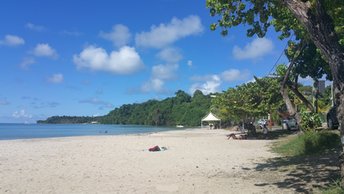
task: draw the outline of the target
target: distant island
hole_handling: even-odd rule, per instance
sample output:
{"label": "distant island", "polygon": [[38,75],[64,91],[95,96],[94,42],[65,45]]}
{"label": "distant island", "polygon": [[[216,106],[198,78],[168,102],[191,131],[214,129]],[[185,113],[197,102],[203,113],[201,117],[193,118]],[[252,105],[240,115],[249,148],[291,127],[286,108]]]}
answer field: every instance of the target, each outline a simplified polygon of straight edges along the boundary
{"label": "distant island", "polygon": [[111,124],[129,124],[144,125],[167,126],[172,126],[181,125],[190,127],[191,126],[199,126],[202,118],[209,112],[211,103],[211,95],[204,95],[200,90],[196,90],[192,96],[181,90],[176,92],[174,97],[170,97],[163,100],[151,100],[142,103],[126,104],[109,112],[107,115],[94,117],[84,116],[53,116],[46,119],[37,121],[37,123],[44,124],[79,124],[88,123]]}

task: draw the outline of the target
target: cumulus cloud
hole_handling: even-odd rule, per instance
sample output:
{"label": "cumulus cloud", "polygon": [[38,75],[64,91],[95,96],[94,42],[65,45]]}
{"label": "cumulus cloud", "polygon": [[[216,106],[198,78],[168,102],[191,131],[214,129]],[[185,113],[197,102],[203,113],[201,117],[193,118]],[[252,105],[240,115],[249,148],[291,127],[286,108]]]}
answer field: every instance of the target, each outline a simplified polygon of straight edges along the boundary
{"label": "cumulus cloud", "polygon": [[306,85],[313,85],[314,79],[309,76],[308,76],[304,78],[300,77],[299,78],[298,80],[301,84]]}
{"label": "cumulus cloud", "polygon": [[143,92],[149,92],[153,91],[158,92],[163,92],[165,91],[163,87],[165,83],[165,81],[160,79],[152,78],[150,80],[142,85],[141,90]]}
{"label": "cumulus cloud", "polygon": [[64,78],[63,74],[57,73],[59,74],[54,74],[48,78],[48,82],[56,84],[61,83],[63,82]]}
{"label": "cumulus cloud", "polygon": [[31,31],[41,32],[46,30],[47,29],[43,26],[38,25],[28,22],[30,23],[28,23],[24,26],[28,29],[33,30]]}
{"label": "cumulus cloud", "polygon": [[112,41],[113,43],[116,47],[120,47],[124,46],[128,44],[131,38],[131,34],[127,26],[120,24],[116,24],[118,25],[113,26],[112,31],[107,33],[105,32],[100,32],[100,37],[104,38],[104,39]]}
{"label": "cumulus cloud", "polygon": [[207,75],[201,76],[195,76],[191,77],[191,81],[195,82],[190,88],[190,93],[194,93],[194,91],[199,90],[206,94],[212,93],[219,92],[220,87],[223,82],[231,82],[245,80],[250,76],[250,74],[248,70],[243,70],[241,71],[237,69],[230,69],[218,74]]}
{"label": "cumulus cloud", "polygon": [[33,55],[34,55],[38,57],[44,57],[57,58],[57,53],[49,44],[45,43],[40,43],[42,44],[37,44],[33,51]]}
{"label": "cumulus cloud", "polygon": [[22,110],[16,111],[12,114],[12,118],[13,117],[17,119],[30,119],[34,116],[32,114],[26,113],[28,112],[24,109],[20,109]]}
{"label": "cumulus cloud", "polygon": [[205,94],[208,94],[218,92],[220,88],[220,86],[222,82],[220,76],[216,75],[210,75],[203,78],[199,77],[196,79],[205,79],[207,80],[203,83],[194,83],[190,88],[190,93],[194,93],[196,90],[200,90],[201,91]]}
{"label": "cumulus cloud", "polygon": [[170,63],[175,63],[179,62],[182,58],[182,56],[179,50],[180,49],[170,47],[169,48],[165,48],[163,49],[157,54],[158,58],[159,58],[164,61]]}
{"label": "cumulus cloud", "polygon": [[95,71],[105,71],[114,73],[119,74],[128,74],[133,73],[137,71],[143,67],[143,63],[139,55],[134,48],[126,46],[122,47],[117,51],[112,51],[109,55],[102,47],[89,46],[83,50],[80,54],[73,56],[73,60],[76,65],[78,69],[84,69],[82,68],[89,69]]}
{"label": "cumulus cloud", "polygon": [[246,80],[249,76],[250,74],[248,70],[245,70],[241,71],[237,69],[229,69],[231,70],[227,70],[221,73],[221,77],[223,80],[228,82],[242,80]]}
{"label": "cumulus cloud", "polygon": [[192,35],[198,34],[203,31],[203,27],[201,21],[199,17],[194,15],[191,15],[183,19],[174,18],[167,24],[163,24],[163,23],[158,26],[153,25],[149,32],[143,32],[136,34],[135,41],[137,46],[156,48],[162,48],[169,45],[182,38]]}
{"label": "cumulus cloud", "polygon": [[269,53],[273,50],[274,46],[271,40],[270,40],[266,38],[256,38],[250,43],[249,43],[242,48],[238,47],[239,46],[234,46],[232,53],[235,58],[240,60],[245,59],[255,59],[263,56]]}
{"label": "cumulus cloud", "polygon": [[19,65],[21,68],[26,69],[31,65],[35,63],[35,59],[31,57],[27,57],[29,58],[24,58],[22,61]]}
{"label": "cumulus cloud", "polygon": [[141,91],[144,92],[157,92],[161,93],[166,91],[164,88],[165,82],[168,80],[175,79],[176,77],[176,73],[179,67],[179,65],[177,64],[159,64],[161,65],[156,65],[152,67],[152,74],[150,80],[143,84],[141,88]]}
{"label": "cumulus cloud", "polygon": [[177,69],[178,69],[179,65],[177,64],[168,64],[164,65],[157,65],[152,67],[152,77],[155,78],[163,80],[169,80],[175,78]]}
{"label": "cumulus cloud", "polygon": [[105,108],[106,108],[110,109],[114,107],[113,104],[110,103],[97,98],[88,98],[90,99],[79,100],[79,103],[83,103],[95,105],[100,107],[98,108],[101,109],[101,110]]}
{"label": "cumulus cloud", "polygon": [[5,36],[3,40],[0,40],[0,45],[13,46],[13,47],[16,46],[23,45],[25,44],[25,40],[22,38],[18,36],[14,35],[11,35],[9,34]]}

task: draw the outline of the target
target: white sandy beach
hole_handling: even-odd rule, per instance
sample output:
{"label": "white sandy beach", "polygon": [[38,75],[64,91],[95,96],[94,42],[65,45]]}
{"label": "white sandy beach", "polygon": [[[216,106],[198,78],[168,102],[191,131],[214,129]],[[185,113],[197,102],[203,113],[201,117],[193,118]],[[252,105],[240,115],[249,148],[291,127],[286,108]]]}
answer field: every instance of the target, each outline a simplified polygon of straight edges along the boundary
{"label": "white sandy beach", "polygon": [[[254,169],[258,163],[263,163],[267,159],[276,156],[269,151],[270,142],[265,140],[227,140],[226,135],[229,131],[219,130],[193,129],[195,130],[173,131],[140,135],[77,137],[40,139],[26,140],[10,140],[0,141],[0,193],[293,193],[293,190],[283,190],[274,185],[262,186],[270,179]],[[156,145],[167,147],[169,150],[158,152],[150,152],[146,149]]]}

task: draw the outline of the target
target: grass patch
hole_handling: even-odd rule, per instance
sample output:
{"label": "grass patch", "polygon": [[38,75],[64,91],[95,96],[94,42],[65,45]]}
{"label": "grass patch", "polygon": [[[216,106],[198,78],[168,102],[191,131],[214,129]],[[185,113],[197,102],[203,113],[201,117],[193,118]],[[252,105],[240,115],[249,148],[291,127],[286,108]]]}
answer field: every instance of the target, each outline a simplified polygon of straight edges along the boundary
{"label": "grass patch", "polygon": [[344,194],[344,190],[341,186],[340,188],[340,184],[338,180],[337,182],[336,182],[327,188],[322,190],[321,193],[324,194]]}
{"label": "grass patch", "polygon": [[329,149],[340,148],[341,144],[339,135],[333,132],[327,131],[308,131],[303,133],[296,136],[291,137],[284,141],[278,143],[273,147],[273,151],[274,151],[283,155],[290,156],[297,156],[317,154]]}

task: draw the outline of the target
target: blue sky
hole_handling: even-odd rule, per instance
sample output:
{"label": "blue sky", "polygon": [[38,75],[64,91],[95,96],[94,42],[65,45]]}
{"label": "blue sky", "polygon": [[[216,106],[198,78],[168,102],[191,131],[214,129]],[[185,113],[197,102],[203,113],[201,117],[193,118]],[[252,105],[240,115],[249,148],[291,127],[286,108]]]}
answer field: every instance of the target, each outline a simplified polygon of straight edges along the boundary
{"label": "blue sky", "polygon": [[[227,37],[222,37],[219,31],[213,32],[209,30],[209,25],[217,19],[210,17],[209,12],[205,7],[205,1],[187,0],[144,0],[140,1],[80,0],[66,1],[36,0],[32,1],[4,0],[0,4],[0,67],[0,122],[32,122],[55,115],[74,115],[87,116],[104,115],[114,108],[129,103],[143,102],[149,99],[162,99],[174,95],[174,92],[180,89],[192,94],[194,90],[199,89],[205,93],[222,91],[253,79],[253,75],[260,77],[267,75],[279,56],[287,41],[280,41],[272,28],[264,39],[260,39],[256,37],[246,38],[246,26],[231,29]],[[279,61],[287,63],[286,57]]]}

